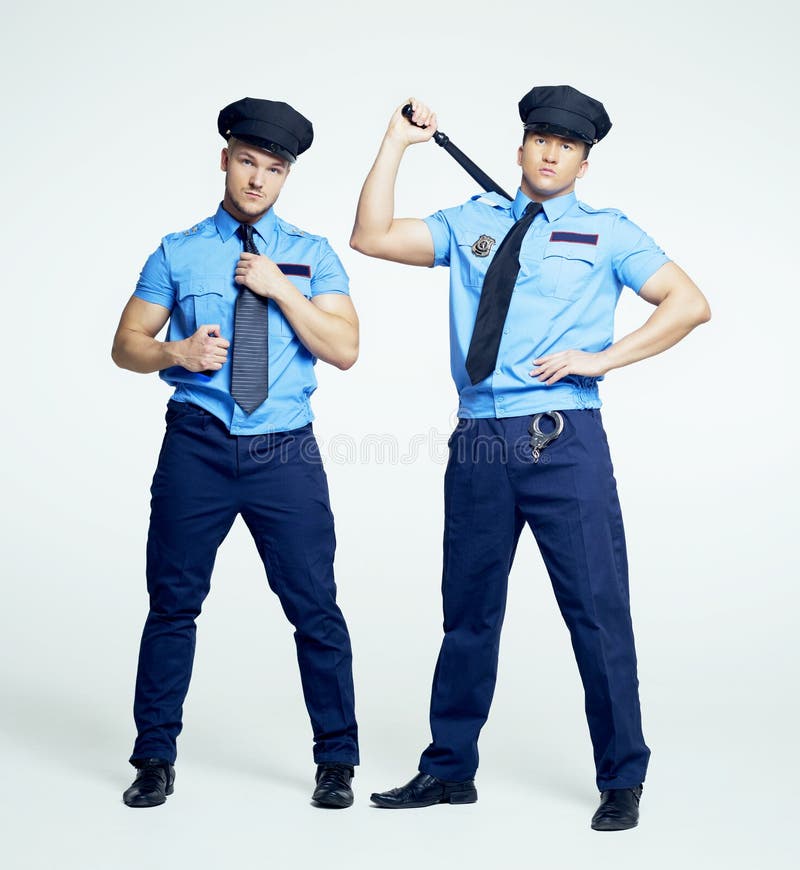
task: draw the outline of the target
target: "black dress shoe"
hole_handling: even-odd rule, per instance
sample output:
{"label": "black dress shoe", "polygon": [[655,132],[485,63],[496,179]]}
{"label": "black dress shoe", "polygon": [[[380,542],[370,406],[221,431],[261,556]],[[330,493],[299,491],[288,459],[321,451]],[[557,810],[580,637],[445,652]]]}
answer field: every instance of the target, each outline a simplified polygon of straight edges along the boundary
{"label": "black dress shoe", "polygon": [[373,793],[370,800],[380,808],[413,808],[424,807],[442,803],[461,804],[473,803],[477,801],[477,792],[473,780],[458,782],[446,782],[424,773],[419,773],[406,785],[381,793]]}
{"label": "black dress shoe", "polygon": [[643,788],[641,784],[637,788],[612,789],[601,792],[601,802],[592,819],[591,828],[598,831],[613,831],[626,830],[637,826],[639,818],[639,805]]}
{"label": "black dress shoe", "polygon": [[123,802],[130,807],[149,807],[163,804],[166,800],[166,796],[172,794],[175,775],[174,767],[167,761],[156,758],[147,758],[137,763],[138,771],[135,779],[131,786],[123,793]]}
{"label": "black dress shoe", "polygon": [[354,769],[351,765],[335,762],[328,762],[318,765],[316,775],[316,786],[311,800],[320,806],[332,808],[343,808],[350,807],[353,803],[354,798],[351,783],[354,776]]}

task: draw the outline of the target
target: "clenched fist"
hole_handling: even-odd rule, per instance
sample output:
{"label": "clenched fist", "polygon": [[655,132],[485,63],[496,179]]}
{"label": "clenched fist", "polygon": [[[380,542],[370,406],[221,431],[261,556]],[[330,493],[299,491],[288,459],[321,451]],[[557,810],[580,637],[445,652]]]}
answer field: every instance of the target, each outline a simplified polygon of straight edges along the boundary
{"label": "clenched fist", "polygon": [[277,265],[269,258],[263,255],[259,255],[243,252],[240,257],[235,270],[234,280],[238,284],[246,287],[256,294],[266,298],[276,298],[293,287]]}
{"label": "clenched fist", "polygon": [[180,342],[179,364],[191,372],[215,371],[220,370],[226,361],[230,342],[220,336],[220,327],[217,323],[209,325],[201,325],[192,336]]}
{"label": "clenched fist", "polygon": [[429,141],[437,129],[437,117],[426,104],[422,103],[412,97],[406,102],[412,106],[412,115],[410,121],[403,116],[402,110],[406,103],[396,109],[390,120],[386,138],[396,141],[404,146]]}

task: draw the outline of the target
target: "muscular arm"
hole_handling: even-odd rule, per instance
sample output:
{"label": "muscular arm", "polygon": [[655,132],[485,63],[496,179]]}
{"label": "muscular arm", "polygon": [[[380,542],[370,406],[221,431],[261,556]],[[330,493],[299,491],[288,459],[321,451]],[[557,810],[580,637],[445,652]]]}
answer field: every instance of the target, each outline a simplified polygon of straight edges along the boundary
{"label": "muscular arm", "polygon": [[562,351],[536,359],[531,375],[548,384],[552,384],[569,374],[574,374],[595,377],[662,352],[676,344],[698,325],[710,320],[710,308],[704,296],[691,279],[680,267],[671,262],[663,265],[645,283],[638,293],[642,298],[656,306],[655,310],[643,325],[599,353],[589,353],[578,350]]}
{"label": "muscular arm", "polygon": [[359,348],[359,324],[357,314],[349,296],[337,293],[322,293],[309,300],[288,281],[285,294],[274,297],[301,342],[314,356],[343,370],[350,368],[357,360]]}
{"label": "muscular arm", "polygon": [[427,125],[424,130],[409,123],[401,114],[402,106],[394,112],[374,163],[362,188],[350,242],[351,247],[366,255],[411,265],[432,266],[434,259],[434,246],[430,231],[421,219],[398,219],[394,217],[394,193],[398,169],[406,148],[411,144],[429,141],[436,129],[436,116],[424,105],[411,100],[414,110],[413,119],[415,123]]}
{"label": "muscular arm", "polygon": [[321,293],[309,300],[281,271],[277,265],[266,256],[242,253],[235,272],[235,281],[259,295],[271,299],[278,305],[302,343],[313,355],[343,370],[350,368],[357,360],[359,343],[359,325],[357,316],[350,297],[339,293]]}
{"label": "muscular arm", "polygon": [[179,341],[159,341],[155,338],[170,317],[168,308],[132,296],[124,309],[114,339],[111,354],[113,360],[119,367],[142,373],[150,373],[177,365],[196,372],[221,369],[226,359],[229,342],[219,336],[220,327],[216,324],[203,325],[189,338]]}

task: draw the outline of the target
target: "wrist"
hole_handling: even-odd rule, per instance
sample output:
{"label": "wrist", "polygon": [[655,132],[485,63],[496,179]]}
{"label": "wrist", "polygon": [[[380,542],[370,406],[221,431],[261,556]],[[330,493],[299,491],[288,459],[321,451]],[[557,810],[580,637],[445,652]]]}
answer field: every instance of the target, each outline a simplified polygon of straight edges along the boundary
{"label": "wrist", "polygon": [[183,366],[186,361],[185,351],[186,339],[183,340],[158,342],[165,364],[162,368],[167,368],[173,366]]}
{"label": "wrist", "polygon": [[601,372],[603,376],[620,365],[619,361],[616,358],[613,345],[598,353],[597,354],[597,359],[600,364]]}
{"label": "wrist", "polygon": [[411,143],[406,139],[402,137],[391,129],[387,131],[381,146],[381,150],[385,156],[391,156],[398,159],[402,157],[406,149]]}
{"label": "wrist", "polygon": [[282,276],[282,280],[273,288],[269,294],[269,298],[276,302],[279,306],[283,306],[293,295],[301,293],[290,280],[286,276]]}

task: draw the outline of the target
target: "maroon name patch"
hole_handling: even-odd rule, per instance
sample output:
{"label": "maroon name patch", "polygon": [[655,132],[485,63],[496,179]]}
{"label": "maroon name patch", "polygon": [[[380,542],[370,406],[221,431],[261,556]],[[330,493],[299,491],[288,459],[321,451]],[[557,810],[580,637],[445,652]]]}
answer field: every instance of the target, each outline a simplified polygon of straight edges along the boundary
{"label": "maroon name patch", "polygon": [[303,277],[311,279],[311,271],[309,265],[299,264],[278,263],[276,264],[283,274]]}
{"label": "maroon name patch", "polygon": [[598,243],[599,234],[586,234],[570,232],[559,232],[555,231],[551,233],[550,242],[564,242],[591,245],[596,246]]}

